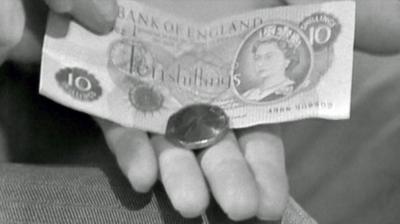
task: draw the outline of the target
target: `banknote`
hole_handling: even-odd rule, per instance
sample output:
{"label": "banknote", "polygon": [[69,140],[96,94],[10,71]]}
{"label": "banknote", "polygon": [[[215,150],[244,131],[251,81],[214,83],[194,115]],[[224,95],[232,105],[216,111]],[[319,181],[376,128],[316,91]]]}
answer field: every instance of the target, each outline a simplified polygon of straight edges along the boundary
{"label": "banknote", "polygon": [[119,0],[119,15],[113,32],[104,36],[93,35],[83,27],[63,16],[51,15],[44,43],[41,73],[40,93],[64,105],[126,126],[163,134],[169,117],[182,107],[196,103],[208,103],[222,107],[229,117],[229,127],[242,128],[264,123],[276,123],[314,117],[330,119],[344,119],[349,117],[354,33],[355,4],[351,1],[342,1],[319,4],[260,9],[204,23],[180,17],[132,0]]}
{"label": "banknote", "polygon": [[[184,106],[199,103],[213,104],[222,108],[228,116],[230,128],[242,128],[264,123],[276,123],[314,117],[330,119],[344,119],[349,117],[355,17],[355,4],[351,0],[318,4],[261,9],[204,23],[181,17],[133,0],[118,0],[119,12],[114,31],[107,35],[101,36],[93,34],[66,17],[51,13],[44,42],[40,83],[40,93],[65,106],[118,123],[125,126],[163,134],[169,117]],[[316,223],[291,197],[280,224],[312,224]]]}

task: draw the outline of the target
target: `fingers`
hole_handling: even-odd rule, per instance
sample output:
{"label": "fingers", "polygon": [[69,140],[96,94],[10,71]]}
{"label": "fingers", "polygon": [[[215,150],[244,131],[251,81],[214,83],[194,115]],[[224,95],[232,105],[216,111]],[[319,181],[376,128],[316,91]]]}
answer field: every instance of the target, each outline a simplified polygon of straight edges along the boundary
{"label": "fingers", "polygon": [[157,170],[156,154],[157,154],[161,180],[172,203],[174,208],[180,212],[184,217],[191,218],[201,215],[209,204],[209,195],[203,173],[217,202],[229,217],[234,220],[242,220],[256,216],[261,219],[270,220],[280,219],[288,199],[288,185],[285,171],[283,147],[281,140],[274,129],[268,129],[264,126],[241,131],[239,141],[242,151],[233,133],[229,133],[223,140],[203,152],[199,158],[203,174],[193,152],[173,145],[166,140],[164,136],[157,135],[152,137],[151,145],[147,136],[144,132],[134,129],[124,128],[100,119],[99,123],[103,130],[108,144],[114,153],[123,172],[137,191],[144,192],[149,190],[156,180]]}
{"label": "fingers", "polygon": [[201,171],[194,154],[191,151],[176,147],[167,141],[164,136],[157,135],[152,138],[153,145],[158,154],[161,180],[170,199],[175,209],[179,211],[182,216],[189,218],[196,217],[203,213],[208,205],[209,201],[209,196],[206,184]]}
{"label": "fingers", "polygon": [[254,175],[257,185],[259,195],[257,217],[264,220],[276,220],[281,218],[287,203],[288,197],[288,182],[285,168],[283,144],[278,133],[280,129],[276,126],[259,126],[243,130],[238,133],[238,140],[244,155]]}
{"label": "fingers", "polygon": [[[41,43],[45,28],[46,7],[40,2],[35,2],[27,0],[23,1],[23,8],[22,5],[22,0],[2,0],[0,3],[0,31],[5,31],[0,33],[0,64],[9,52],[12,47],[13,49],[9,56],[11,60],[24,63],[37,62],[40,60],[41,48]],[[50,9],[58,13],[66,13],[72,15],[73,18],[92,31],[98,34],[103,34],[108,32],[112,29],[118,12],[118,8],[115,0],[44,0]],[[25,25],[25,17],[29,18]]]}
{"label": "fingers", "polygon": [[117,161],[122,171],[128,179],[134,189],[139,192],[148,192],[157,180],[157,174],[158,170],[156,156],[146,133],[142,131],[132,128],[128,128],[122,127],[110,122],[102,120],[97,120],[103,130],[107,143],[111,150],[115,155]]}
{"label": "fingers", "polygon": [[79,22],[94,32],[100,34],[106,33],[110,31],[113,27],[118,12],[118,8],[115,0],[44,0],[49,6],[52,10],[58,13],[66,13],[70,14]]}
{"label": "fingers", "polygon": [[[396,0],[377,1],[375,0],[356,0],[357,5],[356,10],[356,21],[355,44],[358,49],[369,52],[384,54],[391,54],[400,52],[400,16],[399,18],[400,1]],[[331,0],[284,0],[290,4],[305,4],[327,2]],[[378,12],[385,12],[383,13],[376,13]]]}
{"label": "fingers", "polygon": [[21,0],[1,0],[0,3],[0,65],[7,57],[7,55],[10,50],[19,43],[22,37],[25,24],[25,16],[23,6]]}
{"label": "fingers", "polygon": [[258,196],[257,187],[252,174],[247,164],[240,151],[234,134],[231,132],[222,140],[205,151],[202,155],[200,161],[204,174],[207,179],[212,192],[217,202],[229,217],[234,220],[241,220],[250,218],[256,215],[258,206]]}

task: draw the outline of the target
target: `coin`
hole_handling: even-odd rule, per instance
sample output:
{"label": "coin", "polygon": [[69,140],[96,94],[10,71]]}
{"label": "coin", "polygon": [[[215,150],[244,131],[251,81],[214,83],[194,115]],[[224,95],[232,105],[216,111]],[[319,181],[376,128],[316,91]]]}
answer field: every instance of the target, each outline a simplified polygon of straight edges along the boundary
{"label": "coin", "polygon": [[180,147],[193,150],[208,147],[218,142],[225,136],[229,129],[229,119],[223,109],[217,106],[205,104],[193,104],[181,109],[170,117],[167,124],[167,127],[165,136],[170,142]]}

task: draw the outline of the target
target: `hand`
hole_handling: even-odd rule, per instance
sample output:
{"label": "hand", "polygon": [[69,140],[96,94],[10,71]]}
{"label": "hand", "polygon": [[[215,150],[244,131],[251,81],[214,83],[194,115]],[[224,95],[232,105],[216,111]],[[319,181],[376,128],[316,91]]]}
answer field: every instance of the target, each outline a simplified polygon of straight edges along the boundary
{"label": "hand", "polygon": [[[225,212],[234,220],[240,220],[257,215],[260,219],[275,219],[280,217],[288,196],[288,187],[285,169],[283,144],[279,134],[279,127],[265,126],[260,126],[230,133],[224,140],[206,150],[200,155],[196,157],[193,153],[171,145],[161,136],[149,136],[137,130],[124,128],[107,122],[102,125],[107,141],[114,152],[118,162],[134,188],[138,191],[143,192],[149,190],[157,178],[157,160],[159,165],[160,178],[164,185],[174,207],[185,217],[194,217],[203,212],[208,203],[210,191]],[[372,1],[359,1],[357,16],[356,46],[368,52],[381,53],[394,53],[400,51],[400,43],[395,41],[399,37],[400,33],[395,27],[400,27],[392,17],[396,14],[394,5],[399,3],[390,0],[384,4]],[[240,3],[236,1],[230,1],[229,11],[226,6],[209,8],[207,16],[197,10],[208,1],[199,1],[195,3],[190,1],[182,6],[176,7],[166,4],[164,8],[172,10],[176,13],[186,14],[198,18],[207,18],[211,20],[216,15],[229,12],[237,12],[265,4],[272,6],[282,4],[277,1],[250,1]],[[373,17],[373,24],[370,18],[373,13],[367,13],[378,6],[387,8],[387,13],[381,17]],[[317,2],[312,0],[306,1],[288,0],[285,4],[296,4]],[[223,6],[225,1],[217,1]],[[248,4],[245,8],[242,4]]]}
{"label": "hand", "polygon": [[[245,130],[235,133],[231,132],[219,143],[206,150],[196,158],[192,152],[173,146],[166,141],[163,136],[153,136],[149,139],[146,133],[138,130],[120,127],[103,121],[101,123],[110,147],[115,154],[121,168],[137,191],[147,191],[154,183],[157,177],[159,162],[160,177],[175,208],[185,217],[199,216],[207,207],[209,196],[206,179],[214,196],[228,216],[235,220],[240,220],[256,216],[262,219],[277,219],[281,216],[287,200],[288,194],[287,178],[285,172],[283,146],[278,134],[278,128],[264,126]],[[41,41],[44,31],[47,8],[45,4],[24,0],[3,0],[0,7],[1,13],[0,21],[1,33],[1,61],[8,59],[24,62],[34,62],[40,59]],[[57,0],[46,0],[47,6],[55,12],[69,14],[83,25],[97,33],[109,32],[116,14],[115,1]],[[215,17],[225,12],[232,13],[254,8],[277,5],[279,1],[271,1],[267,3],[258,0],[249,2],[237,1],[221,1],[210,11],[207,1],[191,2],[179,2],[180,6],[171,3],[169,10],[177,10],[181,14],[193,15],[199,19]],[[193,12],[193,4],[198,4],[203,10]],[[231,10],[225,10],[228,5]]]}
{"label": "hand", "polygon": [[7,59],[25,63],[36,62],[40,61],[41,45],[44,34],[48,8],[58,13],[65,13],[70,15],[86,27],[96,33],[101,34],[111,31],[117,14],[117,6],[115,0],[42,0],[38,1],[26,0],[0,0],[0,65]]}
{"label": "hand", "polygon": [[147,192],[156,181],[159,166],[160,178],[173,205],[184,217],[196,217],[205,211],[209,201],[209,192],[206,182],[207,181],[211,192],[217,201],[230,218],[234,220],[241,220],[255,216],[264,219],[279,219],[285,207],[288,196],[288,185],[285,171],[283,145],[279,135],[279,127],[261,126],[236,132],[236,136],[231,132],[220,142],[204,151],[196,157],[193,152],[172,145],[162,135],[153,135],[149,138],[146,133],[132,128],[124,128],[110,122],[101,120],[100,123],[109,146],[115,155],[119,165],[135,190],[139,192]]}
{"label": "hand", "polygon": [[[196,156],[193,152],[172,145],[162,135],[150,135],[135,129],[122,127],[106,121],[99,121],[109,146],[115,155],[119,165],[135,190],[139,192],[145,192],[149,190],[159,176],[174,207],[178,211],[185,217],[195,217],[203,213],[209,202],[209,190],[220,206],[231,219],[240,220],[255,217],[266,220],[275,220],[281,217],[288,199],[288,185],[285,169],[283,145],[279,135],[279,126],[261,126],[229,133],[222,141],[204,151]],[[165,1],[159,2],[150,0],[148,3],[162,8],[184,16],[188,16],[197,20],[212,19],[223,14],[230,14],[257,8],[280,5],[279,1],[244,1],[220,0],[213,3],[213,7],[208,7],[209,1]]]}

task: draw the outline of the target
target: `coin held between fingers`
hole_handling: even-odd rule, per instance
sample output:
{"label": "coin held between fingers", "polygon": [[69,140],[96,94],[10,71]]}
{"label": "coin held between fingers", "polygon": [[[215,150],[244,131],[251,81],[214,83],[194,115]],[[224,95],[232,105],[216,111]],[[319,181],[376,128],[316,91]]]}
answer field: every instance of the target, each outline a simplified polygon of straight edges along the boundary
{"label": "coin held between fingers", "polygon": [[194,150],[204,148],[213,145],[222,139],[227,133],[229,129],[229,119],[223,109],[217,106],[205,104],[194,104],[183,108],[171,116],[168,121],[165,136],[170,142],[184,148]]}

